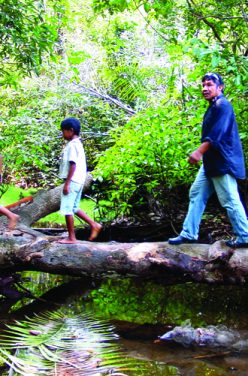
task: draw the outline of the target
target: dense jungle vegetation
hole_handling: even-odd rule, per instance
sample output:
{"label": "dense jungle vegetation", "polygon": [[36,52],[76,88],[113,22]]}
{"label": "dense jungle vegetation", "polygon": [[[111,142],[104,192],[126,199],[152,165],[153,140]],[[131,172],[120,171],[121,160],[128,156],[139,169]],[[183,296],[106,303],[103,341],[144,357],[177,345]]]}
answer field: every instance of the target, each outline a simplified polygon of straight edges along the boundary
{"label": "dense jungle vegetation", "polygon": [[[58,161],[62,145],[59,126],[63,117],[74,116],[80,119],[83,131],[82,136],[88,160],[88,167],[95,179],[92,191],[97,201],[101,219],[131,217],[135,218],[143,212],[143,218],[157,219],[170,216],[178,209],[180,201],[185,202],[188,188],[195,174],[196,167],[187,165],[187,156],[199,143],[202,117],[207,104],[201,97],[201,78],[205,72],[214,71],[222,75],[226,84],[225,93],[234,106],[246,156],[248,155],[247,106],[247,28],[248,24],[247,5],[245,1],[224,0],[220,2],[200,0],[152,0],[148,1],[132,0],[62,0],[52,1],[11,0],[1,3],[0,53],[1,59],[0,79],[1,87],[0,149],[4,157],[4,177],[6,182],[25,187],[52,187],[57,184]],[[247,187],[243,183],[242,188],[245,197]]]}
{"label": "dense jungle vegetation", "polygon": [[[247,1],[242,0],[36,0],[1,0],[0,8],[0,152],[4,157],[4,184],[0,188],[0,202],[5,204],[1,196],[8,184],[33,192],[37,189],[49,189],[60,183],[57,176],[59,160],[63,142],[60,131],[60,121],[71,115],[80,119],[82,126],[82,138],[87,156],[88,168],[95,179],[90,194],[96,202],[96,216],[101,222],[114,220],[118,223],[140,224],[145,222],[159,224],[164,220],[174,225],[175,217],[180,222],[184,216],[188,200],[188,190],[198,167],[187,164],[187,157],[199,143],[202,117],[207,105],[201,94],[201,77],[207,72],[213,71],[222,74],[226,85],[225,93],[235,110],[246,158],[248,154],[247,106],[248,50],[247,26],[248,22]],[[105,351],[104,323],[94,322],[83,314],[96,312],[107,318],[143,324],[181,324],[188,318],[194,325],[223,324],[247,329],[246,287],[232,289],[225,286],[218,288],[188,284],[185,289],[180,286],[163,287],[146,281],[133,284],[130,279],[113,280],[97,284],[81,285],[73,303],[71,287],[61,286],[62,310],[40,318],[36,316],[28,321],[8,328],[18,334],[11,347],[0,347],[0,368],[5,362],[10,366],[9,375],[14,373],[15,359],[19,357],[17,367],[23,374],[37,374],[36,369],[50,369],[50,362],[58,363],[65,355],[64,350],[75,350],[73,362],[83,359],[92,367],[92,357],[85,350],[85,345],[96,350],[96,363],[98,368],[100,347],[90,340],[97,338]],[[62,283],[61,277],[55,276],[50,283],[45,274],[38,273],[37,280],[32,276],[29,289],[35,295]],[[227,222],[222,212],[216,217],[217,206],[214,204],[214,214],[207,214],[217,230],[221,226],[221,237]],[[240,185],[243,201],[248,205],[247,180]],[[107,355],[119,362],[117,350],[113,347]],[[165,375],[160,364],[156,365],[157,371],[142,374]],[[69,337],[76,339],[81,337],[80,355],[74,341],[68,341]],[[171,375],[180,372],[174,367],[165,374]],[[207,359],[205,375],[212,372]],[[36,348],[25,352],[27,342]],[[4,323],[11,319],[4,312]],[[56,304],[52,296],[44,298]],[[107,327],[108,340],[113,333]],[[57,374],[65,374],[53,366]],[[20,331],[26,342],[20,341]],[[31,305],[28,312],[36,312]],[[199,374],[204,371],[200,363]],[[18,344],[25,349],[16,349]]]}

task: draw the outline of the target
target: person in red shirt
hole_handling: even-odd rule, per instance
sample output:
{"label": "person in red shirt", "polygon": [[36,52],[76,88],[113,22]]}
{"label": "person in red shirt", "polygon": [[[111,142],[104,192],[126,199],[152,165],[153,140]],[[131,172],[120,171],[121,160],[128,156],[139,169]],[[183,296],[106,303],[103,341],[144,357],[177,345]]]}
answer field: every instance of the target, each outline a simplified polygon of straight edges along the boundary
{"label": "person in red shirt", "polygon": [[[0,213],[1,215],[5,215],[8,219],[8,228],[10,231],[14,229],[15,228],[20,217],[17,214],[13,213],[8,209],[2,206],[0,206]],[[0,155],[0,185],[2,182],[2,177],[3,161],[3,157],[4,156]]]}

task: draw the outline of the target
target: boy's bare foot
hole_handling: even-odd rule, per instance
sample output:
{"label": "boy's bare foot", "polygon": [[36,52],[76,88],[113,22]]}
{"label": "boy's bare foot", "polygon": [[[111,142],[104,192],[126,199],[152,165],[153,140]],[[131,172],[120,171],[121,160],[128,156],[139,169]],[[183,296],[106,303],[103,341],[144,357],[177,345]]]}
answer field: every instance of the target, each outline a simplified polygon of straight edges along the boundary
{"label": "boy's bare foot", "polygon": [[14,230],[16,226],[18,221],[19,221],[20,217],[19,215],[12,213],[11,218],[9,218],[8,226],[8,230],[10,231]]}
{"label": "boy's bare foot", "polygon": [[68,238],[64,238],[64,239],[57,240],[58,243],[63,244],[77,244],[79,241],[77,239],[73,240]]}
{"label": "boy's bare foot", "polygon": [[90,236],[88,239],[90,241],[94,240],[99,234],[102,229],[102,225],[101,225],[98,223],[97,223],[93,226],[92,227],[92,228]]}

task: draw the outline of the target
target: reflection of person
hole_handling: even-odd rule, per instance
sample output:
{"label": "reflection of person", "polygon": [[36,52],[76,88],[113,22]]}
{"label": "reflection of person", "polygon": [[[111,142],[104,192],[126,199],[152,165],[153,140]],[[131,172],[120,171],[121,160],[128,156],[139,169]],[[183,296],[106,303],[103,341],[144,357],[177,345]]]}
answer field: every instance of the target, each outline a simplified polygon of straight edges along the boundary
{"label": "reflection of person", "polygon": [[[13,230],[16,226],[19,219],[20,218],[19,215],[12,213],[11,211],[4,207],[0,206],[0,215],[5,215],[8,219],[8,228],[9,230]],[[2,174],[3,162],[3,158],[1,154],[0,157],[0,185],[2,182]]]}
{"label": "reflection of person", "polygon": [[74,118],[68,118],[61,122],[61,128],[64,139],[69,141],[63,151],[60,167],[59,177],[64,180],[64,184],[61,199],[60,212],[65,215],[68,232],[68,238],[59,240],[60,243],[75,243],[77,242],[74,229],[74,214],[75,214],[86,222],[91,226],[91,232],[89,240],[94,240],[98,235],[101,230],[102,226],[98,223],[94,221],[81,210],[80,210],[79,205],[83,188],[86,178],[86,160],[83,146],[79,138],[80,129],[81,129],[79,120]]}
{"label": "reflection of person", "polygon": [[215,191],[221,204],[227,211],[228,216],[233,228],[236,239],[226,241],[226,245],[234,248],[248,247],[248,222],[244,208],[240,200],[236,179],[245,179],[245,171],[244,158],[235,118],[231,104],[227,101],[223,94],[224,84],[220,75],[213,73],[206,73],[202,80],[202,92],[205,99],[209,102],[209,106],[205,114],[203,119],[201,144],[199,148],[192,153],[189,158],[189,163],[194,164],[203,159],[203,163],[193,184],[191,187],[189,196],[190,200],[188,212],[184,221],[181,233],[177,237],[168,239],[170,244],[194,243],[198,238],[199,228],[202,215],[205,209],[208,199],[212,194]]}

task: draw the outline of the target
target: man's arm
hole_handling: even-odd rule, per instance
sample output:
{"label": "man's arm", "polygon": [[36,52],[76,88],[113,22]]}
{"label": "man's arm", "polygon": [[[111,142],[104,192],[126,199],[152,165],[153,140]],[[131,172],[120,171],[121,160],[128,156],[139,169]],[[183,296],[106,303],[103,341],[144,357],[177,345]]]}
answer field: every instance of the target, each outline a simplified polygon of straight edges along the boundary
{"label": "man's arm", "polygon": [[202,158],[203,155],[211,146],[210,142],[206,141],[201,144],[198,149],[197,149],[189,156],[188,161],[191,164],[195,164],[199,162]]}

